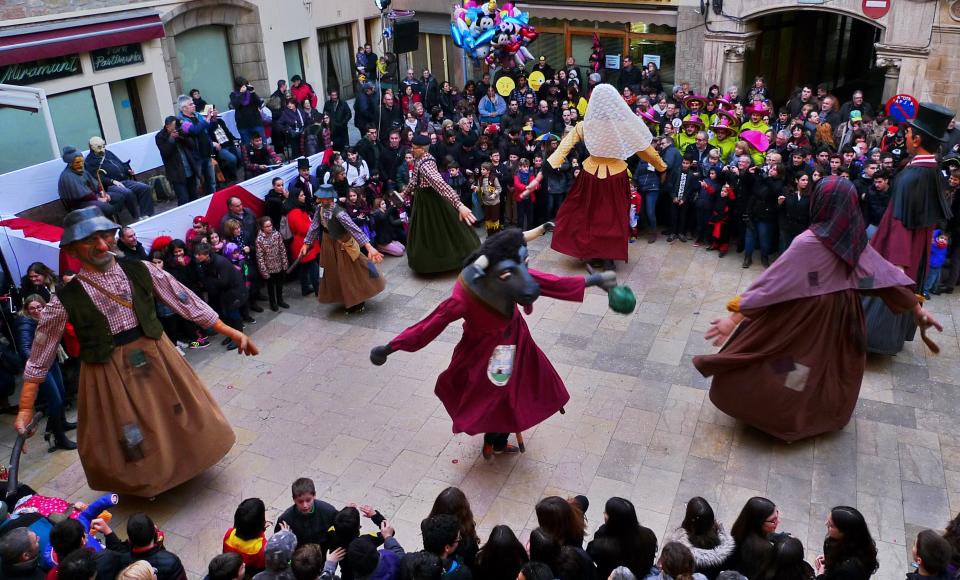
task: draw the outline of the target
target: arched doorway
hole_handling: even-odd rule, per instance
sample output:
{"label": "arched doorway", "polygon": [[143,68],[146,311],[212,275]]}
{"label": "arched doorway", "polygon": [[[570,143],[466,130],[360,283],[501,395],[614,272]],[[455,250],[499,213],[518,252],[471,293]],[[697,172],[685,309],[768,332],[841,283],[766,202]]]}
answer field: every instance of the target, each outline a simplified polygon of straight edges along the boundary
{"label": "arched doorway", "polygon": [[824,84],[843,101],[847,100],[855,89],[863,90],[867,101],[879,104],[882,98],[884,71],[876,67],[875,43],[882,40],[882,29],[866,21],[847,15],[832,12],[812,10],[792,10],[766,14],[749,20],[750,27],[759,32],[753,47],[746,55],[744,85],[752,83],[756,75],[764,76],[775,103],[783,103],[800,84]]}

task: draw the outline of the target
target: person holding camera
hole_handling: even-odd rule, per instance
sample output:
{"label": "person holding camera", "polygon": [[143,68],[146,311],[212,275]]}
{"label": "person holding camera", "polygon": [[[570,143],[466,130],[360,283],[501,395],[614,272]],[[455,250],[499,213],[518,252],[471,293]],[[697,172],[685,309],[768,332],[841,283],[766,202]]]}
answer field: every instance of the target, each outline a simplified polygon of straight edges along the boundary
{"label": "person holding camera", "polygon": [[155,141],[163,161],[164,173],[175,193],[178,205],[182,205],[196,198],[199,170],[193,154],[194,143],[181,132],[181,122],[177,117],[169,116],[165,119],[164,127],[155,135]]}
{"label": "person holding camera", "polygon": [[230,93],[230,108],[235,110],[235,121],[243,143],[248,144],[254,132],[262,132],[263,120],[260,111],[263,102],[247,79],[241,76],[235,79],[235,90]]}
{"label": "person holding camera", "polygon": [[200,175],[203,179],[204,189],[207,195],[213,194],[216,190],[216,178],[211,158],[214,154],[212,144],[207,132],[213,117],[212,109],[204,114],[198,114],[195,104],[189,96],[181,95],[178,99],[178,104],[180,111],[178,118],[180,122],[179,131],[194,143],[191,151]]}

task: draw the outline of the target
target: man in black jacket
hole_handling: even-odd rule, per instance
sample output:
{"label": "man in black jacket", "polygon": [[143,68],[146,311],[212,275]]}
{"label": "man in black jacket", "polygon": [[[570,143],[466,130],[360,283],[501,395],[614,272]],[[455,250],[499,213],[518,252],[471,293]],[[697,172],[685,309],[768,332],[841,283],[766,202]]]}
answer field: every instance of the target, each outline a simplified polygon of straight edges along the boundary
{"label": "man in black jacket", "polygon": [[617,85],[618,89],[622,93],[624,87],[630,87],[634,93],[638,93],[640,89],[640,85],[642,81],[642,71],[633,65],[631,57],[623,56],[623,66],[620,73]]}
{"label": "man in black jacket", "polygon": [[404,161],[404,156],[408,149],[401,146],[401,139],[399,131],[392,131],[389,136],[387,145],[381,145],[379,160],[380,166],[379,172],[381,178],[381,182],[385,192],[396,191],[396,179],[398,170],[400,166]]}
{"label": "man in black jacket", "polygon": [[392,94],[383,94],[382,105],[380,109],[379,128],[380,140],[386,145],[390,132],[401,129],[404,125],[403,115],[400,105],[395,100]]}
{"label": "man in black jacket", "polygon": [[340,100],[338,91],[336,88],[328,90],[328,99],[324,105],[323,113],[330,116],[331,124],[331,133],[332,145],[334,149],[343,153],[348,145],[349,138],[348,133],[348,122],[352,119],[352,114],[348,105]]}
{"label": "man in black jacket", "polygon": [[47,576],[39,567],[39,554],[40,548],[38,535],[24,526],[6,531],[4,535],[0,537],[0,576],[6,579],[42,580]]}
{"label": "man in black jacket", "polygon": [[354,124],[362,133],[371,124],[376,125],[378,120],[377,115],[379,108],[374,85],[368,81],[362,84],[360,93],[357,95],[354,106],[355,113],[354,118]]}
{"label": "man in black jacket", "polygon": [[142,243],[138,241],[135,230],[131,227],[126,226],[119,229],[119,236],[117,242],[117,247],[123,252],[124,256],[119,259],[145,261],[149,259]]}
{"label": "man in black jacket", "polygon": [[193,141],[185,137],[180,131],[180,124],[177,118],[169,115],[165,120],[163,129],[156,134],[155,141],[160,152],[165,174],[176,194],[178,205],[182,205],[197,198],[198,175],[199,171],[194,162],[193,150],[194,146]]}

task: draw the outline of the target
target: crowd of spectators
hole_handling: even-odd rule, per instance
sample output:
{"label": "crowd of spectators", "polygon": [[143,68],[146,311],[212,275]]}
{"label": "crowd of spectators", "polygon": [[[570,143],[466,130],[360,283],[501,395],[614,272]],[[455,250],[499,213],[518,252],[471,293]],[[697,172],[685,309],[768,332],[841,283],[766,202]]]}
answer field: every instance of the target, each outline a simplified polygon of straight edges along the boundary
{"label": "crowd of spectators", "polygon": [[[510,526],[496,524],[485,539],[480,537],[468,497],[457,487],[447,487],[436,498],[428,515],[420,524],[421,551],[406,552],[401,544],[418,533],[414,530],[396,530],[380,512],[368,505],[349,504],[340,509],[318,498],[313,480],[300,477],[291,486],[293,505],[277,516],[275,525],[267,520],[265,503],[259,498],[245,498],[234,511],[233,524],[223,534],[222,553],[211,558],[204,580],[441,580],[781,580],[866,580],[879,570],[878,549],[863,514],[851,506],[835,506],[826,513],[822,552],[809,564],[802,542],[780,529],[780,509],[766,497],[750,497],[729,529],[717,520],[709,502],[700,496],[689,499],[681,524],[661,538],[640,522],[633,502],[620,496],[607,499],[603,509],[603,520],[589,540],[586,516],[589,498],[547,496],[535,505],[537,524],[524,544]],[[127,540],[121,540],[104,519],[93,520],[91,527],[103,546],[97,550],[87,544],[87,532],[77,519],[65,519],[53,525],[49,537],[55,564],[51,570],[44,569],[36,535],[29,527],[0,527],[0,566],[5,578],[64,580],[186,580],[186,572],[179,557],[164,547],[162,532],[148,515],[136,512],[126,521]],[[913,568],[906,580],[955,578],[960,561],[960,515],[941,533],[927,529],[911,539]],[[371,521],[365,532],[362,518]]]}

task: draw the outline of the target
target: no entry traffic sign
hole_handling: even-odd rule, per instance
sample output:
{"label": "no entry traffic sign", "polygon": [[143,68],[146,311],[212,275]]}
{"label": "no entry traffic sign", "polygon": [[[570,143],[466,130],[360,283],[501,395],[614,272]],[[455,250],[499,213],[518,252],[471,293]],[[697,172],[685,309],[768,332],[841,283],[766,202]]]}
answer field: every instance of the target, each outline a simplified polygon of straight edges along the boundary
{"label": "no entry traffic sign", "polygon": [[865,16],[874,19],[879,19],[885,16],[889,11],[892,0],[862,0],[862,9]]}
{"label": "no entry traffic sign", "polygon": [[918,109],[918,100],[909,94],[898,94],[889,99],[885,106],[885,111],[888,116],[891,116],[901,123],[913,120],[916,117]]}

